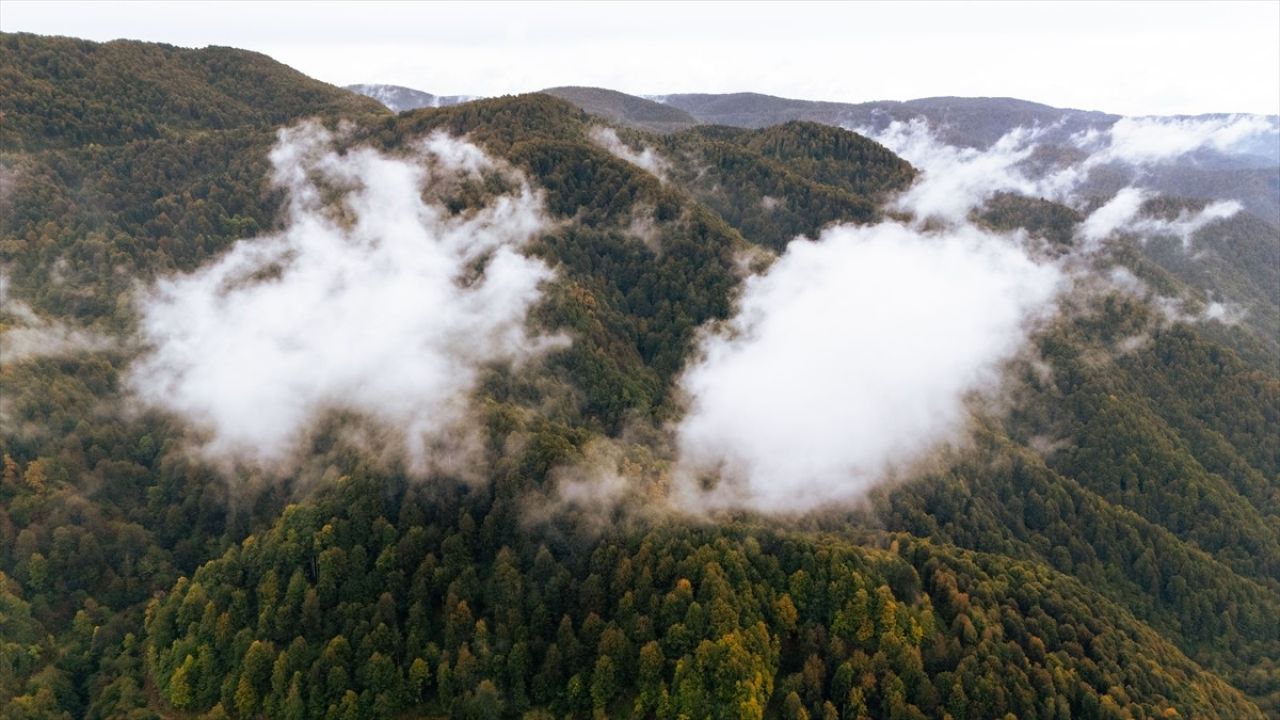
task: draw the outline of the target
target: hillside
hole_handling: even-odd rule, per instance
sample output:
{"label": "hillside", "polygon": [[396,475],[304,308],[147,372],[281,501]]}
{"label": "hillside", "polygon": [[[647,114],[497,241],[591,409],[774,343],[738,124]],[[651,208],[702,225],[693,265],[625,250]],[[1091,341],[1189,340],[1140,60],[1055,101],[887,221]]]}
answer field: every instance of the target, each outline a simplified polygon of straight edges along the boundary
{"label": "hillside", "polygon": [[1054,127],[1054,137],[1064,138],[1080,130],[1106,127],[1118,120],[1120,116],[1105,113],[1063,109],[1012,98],[976,98],[944,97],[899,101],[879,101],[860,103],[823,102],[782,98],[754,93],[733,93],[729,94],[676,94],[661,96],[662,103],[687,111],[701,122],[751,128],[766,127],[793,120],[806,120],[839,126],[881,129],[890,122],[923,118],[944,132],[943,139],[954,145],[986,147],[1015,127]]}
{"label": "hillside", "polygon": [[358,84],[346,86],[348,90],[374,99],[394,112],[402,112],[415,109],[445,107],[477,99],[471,96],[440,96],[414,89],[401,86],[381,84]]}
{"label": "hillside", "polygon": [[[751,93],[725,94],[674,94],[655,98],[668,105],[688,112],[701,123],[760,129],[798,119],[840,127],[880,132],[894,122],[926,121],[942,141],[956,146],[986,149],[1013,130],[1037,128],[1044,153],[1057,146],[1060,152],[1070,153],[1072,144],[1085,133],[1105,131],[1121,120],[1121,116],[1101,112],[1064,109],[1011,98],[974,98],[946,97],[860,103],[842,103],[796,100]],[[1146,181],[1160,192],[1197,199],[1238,198],[1249,212],[1273,225],[1280,226],[1280,118],[1269,116],[1273,131],[1248,138],[1243,146],[1227,152],[1206,148],[1170,165],[1145,168]],[[1163,120],[1188,123],[1230,120],[1228,115],[1208,115],[1192,117],[1174,116]],[[1132,177],[1118,180],[1119,185],[1105,188],[1094,186],[1096,192],[1114,192]]]}
{"label": "hillside", "polygon": [[1014,127],[1054,127],[1055,137],[1065,138],[1084,129],[1106,127],[1118,120],[1118,116],[1103,113],[1061,109],[1011,98],[929,98],[905,101],[880,101],[855,104],[796,100],[751,93],[736,93],[723,95],[679,94],[663,96],[662,102],[687,111],[702,122],[743,127],[766,127],[793,120],[805,120],[846,127],[863,127],[879,130],[894,120],[901,121],[923,118],[944,131],[943,139],[954,145],[986,147]]}
{"label": "hillside", "polygon": [[[0,35],[0,166],[6,177],[0,212],[0,718],[724,717],[747,718],[1266,718],[1280,710],[1280,375],[1260,338],[1277,312],[1274,226],[1243,214],[1197,230],[1202,263],[1173,237],[1115,233],[1095,255],[1081,249],[1087,211],[1013,193],[995,194],[958,222],[960,241],[893,200],[929,178],[881,144],[763,96],[685,102],[690,115],[607,91],[579,88],[484,100],[397,114],[248,52]],[[952,283],[991,232],[1006,232],[978,253],[1027,276],[1031,253],[1071,255],[1081,289],[1026,329],[1026,343],[1001,358],[999,392],[973,391],[967,434],[848,501],[785,514],[745,504],[698,511],[698,492],[731,487],[729,464],[680,486],[681,422],[694,411],[689,369],[726,356],[771,328],[734,322],[758,291],[817,298],[822,262],[793,287],[774,276],[824,248],[944,247],[947,261],[880,279],[875,266],[836,285],[872,285],[876,318],[950,316],[945,302],[918,303],[919,280]],[[772,358],[747,396],[796,379],[846,377],[879,352],[908,369],[974,350],[961,330],[944,327],[947,353],[909,337],[902,350],[855,337],[846,354]],[[1012,101],[992,120],[969,104],[942,100],[927,109],[969,122],[972,133],[1048,111]],[[841,446],[871,442],[893,418],[854,429],[812,412]],[[1259,313],[1233,326],[1197,318],[1213,294]],[[1155,197],[1141,216],[1177,220],[1204,203]],[[832,335],[859,324],[857,305],[818,308]],[[764,444],[806,420],[768,407]],[[799,313],[780,324],[785,345],[801,341],[813,318]],[[243,393],[186,391],[204,373]],[[893,375],[848,381],[888,394]],[[717,117],[758,118],[762,127],[709,125]],[[279,437],[292,454],[253,456]],[[833,385],[807,388],[818,401],[845,391]],[[436,388],[465,375],[456,393]]]}
{"label": "hillside", "polygon": [[542,92],[567,101],[589,113],[626,127],[653,132],[666,133],[688,128],[699,123],[695,118],[683,110],[642,98],[602,88],[580,87],[557,87],[543,90]]}
{"label": "hillside", "polygon": [[307,77],[263,55],[237,49],[212,47],[196,50],[156,44],[123,41],[100,44],[68,38],[53,38],[5,33],[0,44],[0,109],[5,121],[0,126],[0,149],[11,151],[51,147],[70,148],[157,139],[200,130],[252,128],[268,130],[314,112],[373,115],[386,111],[374,102]]}

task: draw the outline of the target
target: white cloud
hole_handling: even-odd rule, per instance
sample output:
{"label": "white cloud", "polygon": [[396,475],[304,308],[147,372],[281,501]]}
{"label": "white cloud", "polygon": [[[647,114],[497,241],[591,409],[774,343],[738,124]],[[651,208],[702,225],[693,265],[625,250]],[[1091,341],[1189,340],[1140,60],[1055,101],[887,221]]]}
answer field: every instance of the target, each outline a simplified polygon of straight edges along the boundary
{"label": "white cloud", "polygon": [[[1127,187],[1087,217],[1079,229],[1080,245],[1058,260],[1037,259],[1020,236],[988,233],[969,222],[970,213],[996,193],[1006,191],[1070,202],[1091,167],[1104,162],[1152,162],[1169,159],[1209,142],[1143,140],[1141,132],[1164,133],[1162,125],[1148,123],[1122,128],[1114,142],[1106,131],[1093,138],[1097,152],[1078,163],[1039,172],[1029,160],[1042,132],[1018,127],[985,151],[941,144],[923,121],[892,124],[875,138],[916,165],[922,174],[892,205],[915,216],[912,223],[830,228],[815,241],[796,239],[768,270],[747,280],[734,317],[722,326],[704,328],[699,355],[679,381],[689,401],[687,415],[675,426],[679,459],[674,481],[677,503],[690,510],[743,507],[762,512],[801,512],[834,502],[851,502],[897,470],[907,470],[940,448],[966,440],[972,398],[999,393],[1003,364],[1018,353],[1038,323],[1056,315],[1060,293],[1126,291],[1149,295],[1131,272],[1114,270],[1102,286],[1090,281],[1092,258],[1115,232],[1177,236],[1186,244],[1196,231],[1241,209],[1227,200],[1169,220],[1142,215],[1149,192]],[[1198,320],[1231,317],[1226,307],[1211,306]],[[1158,309],[1168,298],[1150,297]]]}
{"label": "white cloud", "polygon": [[925,218],[936,217],[955,222],[963,221],[972,208],[998,192],[1007,191],[1028,192],[1034,183],[1016,168],[1034,149],[1035,132],[1019,128],[1005,135],[989,149],[960,148],[942,143],[932,131],[927,121],[918,119],[908,122],[894,121],[881,133],[862,131],[925,172],[897,201],[898,208],[911,210]]}
{"label": "white cloud", "polygon": [[1117,161],[1137,165],[1156,163],[1171,160],[1203,148],[1229,153],[1235,150],[1244,142],[1256,136],[1276,132],[1275,122],[1271,118],[1255,115],[1235,115],[1215,118],[1174,118],[1130,117],[1122,118],[1105,132],[1086,133],[1076,138],[1077,146],[1094,152],[1089,162],[1095,164]]}
{"label": "white cloud", "polygon": [[[1122,119],[1108,129],[1087,131],[1073,138],[1077,146],[1090,152],[1081,160],[1039,171],[1027,164],[1043,134],[1041,130],[1016,127],[987,149],[960,148],[941,142],[925,120],[895,121],[879,132],[863,128],[855,130],[874,139],[923,170],[912,186],[895,200],[895,208],[913,213],[920,221],[941,220],[952,223],[965,223],[970,212],[999,192],[1011,192],[1077,206],[1083,205],[1076,195],[1096,167],[1115,162],[1135,168],[1172,161],[1203,147],[1230,152],[1246,139],[1276,131],[1272,120],[1249,115],[1205,120],[1160,118]],[[1213,222],[1234,216],[1243,206],[1233,199],[1214,202],[1197,212],[1184,212],[1172,221],[1142,216],[1141,207],[1156,194],[1133,185],[1122,189],[1087,216],[1077,232],[1085,244],[1079,251],[1094,252],[1110,234],[1122,230],[1143,236],[1174,235],[1188,248],[1193,234]]]}
{"label": "white cloud", "polygon": [[1192,212],[1184,210],[1171,220],[1142,215],[1141,210],[1144,203],[1154,195],[1150,192],[1130,187],[1120,191],[1113,198],[1089,215],[1081,225],[1077,234],[1086,242],[1086,249],[1093,249],[1114,233],[1121,231],[1135,234],[1144,239],[1162,236],[1173,236],[1180,240],[1184,249],[1189,249],[1195,233],[1214,222],[1232,217],[1242,209],[1241,203],[1233,201],[1220,201],[1211,203],[1200,210]]}
{"label": "white cloud", "polygon": [[[431,449],[462,433],[468,413],[468,395],[482,365],[527,359],[552,341],[528,335],[524,318],[552,273],[543,263],[520,254],[521,246],[544,225],[539,196],[513,171],[500,167],[475,146],[437,133],[422,143],[413,157],[397,160],[367,148],[337,152],[332,135],[316,125],[305,125],[283,131],[271,155],[277,184],[289,193],[289,226],[280,233],[240,242],[219,260],[193,273],[161,281],[139,297],[142,341],[150,347],[131,368],[127,384],[145,401],[185,416],[209,434],[202,451],[215,459],[248,461],[268,466],[286,462],[320,415],[331,410],[348,411],[382,423],[420,471],[442,460]],[[438,199],[462,181],[492,172],[502,172],[516,188],[476,210],[452,215]],[[334,188],[343,194],[340,211],[331,204]]]}
{"label": "white cloud", "polygon": [[1095,245],[1116,231],[1129,225],[1138,217],[1142,204],[1151,197],[1151,193],[1137,188],[1129,187],[1123,189],[1087,217],[1078,230],[1078,234],[1089,243]]}
{"label": "white cloud", "polygon": [[595,143],[617,157],[641,168],[660,179],[665,181],[668,164],[652,147],[645,146],[639,152],[621,141],[614,129],[608,127],[596,125],[589,130],[589,137]]}
{"label": "white cloud", "polygon": [[1206,321],[1214,321],[1229,325],[1235,325],[1244,319],[1247,314],[1245,309],[1232,303],[1225,303],[1211,300],[1207,304],[1199,319]]}
{"label": "white cloud", "polygon": [[[9,280],[6,274],[0,272],[0,365],[8,365],[39,357],[61,356],[82,352],[94,352],[116,348],[116,340],[85,329],[73,327],[59,321],[41,317],[25,302],[9,296]],[[3,316],[8,316],[9,321],[5,322]]]}
{"label": "white cloud", "polygon": [[[816,242],[797,239],[766,273],[747,281],[737,314],[722,331],[707,333],[701,344],[702,357],[687,370],[680,383],[690,398],[689,412],[676,429],[681,457],[677,486],[687,507],[747,507],[762,511],[804,511],[828,502],[856,499],[894,467],[906,466],[939,445],[962,440],[968,422],[967,395],[996,387],[1001,365],[1021,348],[1033,321],[1047,313],[1063,277],[1054,266],[1036,264],[1012,241],[965,225],[933,236],[899,224],[887,223],[869,227],[838,227],[825,232]],[[712,491],[701,491],[699,479],[710,472],[722,479]]]}

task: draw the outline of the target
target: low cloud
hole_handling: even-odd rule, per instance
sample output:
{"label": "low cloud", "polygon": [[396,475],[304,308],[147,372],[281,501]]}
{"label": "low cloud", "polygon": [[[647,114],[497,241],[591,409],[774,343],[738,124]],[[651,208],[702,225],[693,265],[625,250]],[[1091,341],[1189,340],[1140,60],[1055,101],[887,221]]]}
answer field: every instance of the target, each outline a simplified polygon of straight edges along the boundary
{"label": "low cloud", "polygon": [[[942,143],[926,120],[896,121],[879,131],[853,127],[924,170],[914,185],[896,199],[895,208],[915,213],[921,220],[964,221],[969,213],[999,192],[1009,192],[1048,199],[1081,209],[1085,202],[1077,196],[1095,170],[1103,166],[1123,166],[1139,180],[1144,168],[1175,161],[1203,148],[1226,153],[1241,151],[1247,142],[1278,131],[1272,118],[1245,115],[1214,118],[1123,118],[1107,129],[1085,131],[1071,138],[1072,147],[1085,155],[1070,161],[1045,164],[1035,162],[1035,156],[1047,129],[1015,127],[987,149],[961,148]],[[1187,243],[1191,234],[1212,221],[1227,218],[1240,210],[1240,203],[1229,200],[1212,204],[1200,213],[1169,222],[1134,225],[1142,202],[1154,195],[1138,186],[1126,187],[1110,198],[1084,226],[1086,240],[1100,240],[1113,230],[1175,234]]]}
{"label": "low cloud", "polygon": [[646,147],[638,151],[632,148],[621,140],[614,129],[603,126],[593,126],[588,134],[591,140],[615,156],[645,170],[665,182],[668,166],[667,161],[662,157],[651,147]]}
{"label": "low cloud", "polygon": [[922,219],[939,219],[950,222],[963,222],[973,209],[999,192],[1014,192],[1027,195],[1042,195],[1040,184],[1025,173],[1020,166],[1035,149],[1036,131],[1020,128],[1011,131],[986,150],[956,147],[942,142],[923,118],[907,122],[895,121],[879,133],[860,130],[924,171],[914,184],[898,197],[894,204],[897,209],[911,211]]}
{"label": "low cloud", "polygon": [[[1152,194],[1136,186],[1124,189],[1087,216],[1077,230],[1078,244],[1067,253],[1051,257],[1038,254],[1021,233],[999,234],[974,225],[972,213],[997,193],[1010,192],[1086,207],[1075,197],[1095,167],[1109,163],[1137,165],[1164,162],[1203,147],[1228,148],[1259,131],[1257,122],[1131,121],[1079,141],[1093,153],[1069,162],[1046,163],[1037,153],[1044,131],[1016,128],[985,151],[942,144],[924,121],[896,122],[871,136],[921,169],[918,180],[890,204],[911,216],[911,222],[830,228],[815,240],[796,239],[773,265],[746,280],[733,319],[704,329],[696,356],[679,381],[688,403],[686,416],[672,427],[678,457],[671,481],[676,506],[693,512],[740,507],[764,513],[793,513],[861,499],[874,484],[905,474],[944,450],[965,444],[975,412],[1000,411],[1004,368],[1027,349],[1029,335],[1044,323],[1090,304],[1073,301],[1119,290],[1144,294],[1158,310],[1165,299],[1153,296],[1128,272],[1097,277],[1095,260],[1115,233],[1178,237],[1186,246],[1195,232],[1240,210],[1240,204],[1226,200],[1168,219],[1142,212]],[[1212,303],[1192,320],[1231,320],[1230,305]],[[1120,343],[1142,343],[1143,335]]]}
{"label": "low cloud", "polygon": [[1238,305],[1210,300],[1206,305],[1201,315],[1201,319],[1205,321],[1215,321],[1227,325],[1234,325],[1242,321],[1248,313]]}
{"label": "low cloud", "polygon": [[1144,238],[1170,236],[1178,238],[1184,249],[1190,249],[1192,239],[1195,233],[1212,223],[1232,217],[1242,209],[1241,203],[1233,201],[1220,201],[1209,204],[1197,211],[1182,210],[1174,219],[1165,219],[1142,214],[1144,203],[1154,197],[1154,193],[1137,188],[1130,187],[1122,190],[1086,218],[1079,228],[1078,234],[1086,242],[1088,247],[1094,247],[1116,232],[1127,232]]}
{"label": "low cloud", "polygon": [[8,276],[0,272],[0,365],[9,365],[40,357],[64,356],[81,352],[96,352],[112,349],[118,345],[114,339],[89,330],[74,327],[58,321],[42,317],[23,301],[10,297]]}
{"label": "low cloud", "polygon": [[[895,468],[905,468],[933,448],[963,440],[969,419],[967,398],[998,386],[1001,364],[1019,351],[1037,320],[1047,315],[1064,276],[1053,266],[1036,263],[1013,241],[966,225],[931,235],[895,222],[866,227],[838,227],[823,234],[817,241],[795,240],[765,274],[747,280],[736,317],[702,339],[701,358],[688,369],[680,383],[690,398],[689,412],[676,429],[681,460],[676,479],[681,504],[695,508],[746,507],[764,512],[808,510],[829,502],[854,500]],[[710,475],[719,479],[708,489],[702,483]]]}
{"label": "low cloud", "polygon": [[[192,273],[160,281],[138,297],[141,341],[148,348],[130,368],[127,384],[142,401],[188,418],[204,434],[200,450],[211,459],[273,468],[287,464],[319,420],[335,411],[371,421],[402,450],[415,471],[428,471],[466,449],[470,394],[482,367],[492,363],[519,363],[560,341],[531,335],[524,320],[553,271],[520,248],[545,225],[540,196],[517,174],[465,141],[436,133],[417,145],[410,157],[394,158],[364,147],[341,152],[333,135],[318,125],[306,124],[283,131],[271,155],[275,183],[288,193],[288,227],[276,234],[241,241],[217,261]],[[444,200],[461,187],[495,175],[511,189],[481,207],[451,213]]]}
{"label": "low cloud", "polygon": [[1234,152],[1250,139],[1260,135],[1277,132],[1273,119],[1256,115],[1233,115],[1224,117],[1194,118],[1127,117],[1121,119],[1105,131],[1088,131],[1073,138],[1076,146],[1091,153],[1090,160],[1093,164],[1120,162],[1136,165],[1143,165],[1169,161],[1201,149],[1210,149],[1226,153]]}

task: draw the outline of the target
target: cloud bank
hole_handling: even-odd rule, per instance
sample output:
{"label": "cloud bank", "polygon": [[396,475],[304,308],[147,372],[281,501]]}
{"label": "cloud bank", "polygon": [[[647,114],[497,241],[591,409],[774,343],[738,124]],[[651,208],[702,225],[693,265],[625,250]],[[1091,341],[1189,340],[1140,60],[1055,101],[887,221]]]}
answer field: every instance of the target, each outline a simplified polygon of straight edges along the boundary
{"label": "cloud bank", "polygon": [[[703,356],[681,380],[692,402],[677,430],[682,469],[680,482],[686,503],[710,508],[743,506],[760,511],[804,511],[828,502],[856,499],[891,469],[910,464],[929,448],[961,439],[967,420],[966,396],[997,384],[999,365],[1021,347],[1035,319],[1044,316],[1063,278],[1056,267],[1034,263],[1013,241],[967,226],[932,235],[896,223],[865,227],[836,227],[815,241],[795,240],[767,273],[747,280],[738,313],[722,332],[708,334],[701,346]],[[718,473],[721,484],[708,491],[700,489],[700,478]]]}
{"label": "cloud bank", "polygon": [[[406,453],[414,470],[430,470],[465,443],[469,396],[481,367],[491,363],[520,362],[557,341],[529,335],[524,318],[553,272],[541,262],[521,255],[520,248],[545,225],[540,197],[514,171],[498,165],[473,144],[436,133],[419,144],[410,158],[392,158],[370,149],[336,150],[334,137],[319,126],[308,124],[282,131],[271,156],[275,183],[288,193],[288,226],[277,234],[241,241],[219,260],[195,272],[161,281],[140,296],[140,335],[148,349],[131,367],[127,384],[143,401],[186,417],[206,434],[201,450],[210,458],[273,467],[287,462],[319,418],[333,410],[370,419]],[[499,174],[510,189],[481,207],[451,214],[443,200],[462,185]]]}
{"label": "cloud bank", "polygon": [[[972,416],[971,401],[999,391],[1003,366],[1025,348],[1030,332],[1059,313],[1059,300],[1067,292],[1107,292],[1115,284],[1089,282],[1093,259],[1117,233],[1178,237],[1186,247],[1195,231],[1240,211],[1240,203],[1224,201],[1165,220],[1141,212],[1151,192],[1129,186],[1099,206],[1077,229],[1077,244],[1062,257],[1043,258],[1022,233],[997,234],[973,224],[972,213],[998,192],[1012,192],[1085,207],[1075,196],[1096,167],[1119,162],[1137,170],[1202,148],[1229,149],[1271,126],[1246,117],[1205,120],[1124,120],[1110,129],[1071,140],[1085,153],[1073,162],[1045,164],[1036,154],[1045,131],[1018,127],[988,149],[958,148],[941,143],[924,121],[896,122],[871,136],[923,170],[916,182],[889,204],[913,217],[910,222],[830,228],[815,240],[796,239],[768,270],[745,281],[735,316],[721,327],[705,327],[697,356],[679,381],[689,401],[686,415],[674,428],[678,457],[673,483],[678,506],[692,511],[743,508],[765,513],[809,511],[829,503],[854,501],[895,471],[907,471],[942,447],[964,443]],[[1229,320],[1230,307],[1217,302],[1195,320]]]}
{"label": "cloud bank", "polygon": [[924,118],[910,121],[894,121],[881,132],[859,129],[855,130],[872,138],[923,171],[917,181],[894,201],[894,208],[911,212],[923,219],[938,219],[954,223],[963,222],[972,210],[998,192],[1015,192],[1033,196],[1050,194],[1046,182],[1029,177],[1020,165],[1034,152],[1037,134],[1034,130],[1018,128],[1008,133],[988,149],[960,148],[941,142]]}
{"label": "cloud bank", "polygon": [[[963,222],[969,212],[999,192],[1011,192],[1079,207],[1083,202],[1078,196],[1094,171],[1104,166],[1121,166],[1140,181],[1143,169],[1178,160],[1203,148],[1228,153],[1246,150],[1248,143],[1277,132],[1273,119],[1264,116],[1240,115],[1208,118],[1123,118],[1107,128],[1090,130],[1070,137],[1066,147],[1083,155],[1076,160],[1043,165],[1034,161],[1050,128],[1014,128],[987,149],[959,148],[940,141],[926,120],[894,121],[882,130],[850,128],[877,141],[924,171],[918,181],[895,201],[897,209],[911,211],[923,219],[932,218],[950,222]],[[1206,217],[1208,221],[1231,216],[1224,204]]]}
{"label": "cloud bank", "polygon": [[1243,208],[1237,201],[1214,201],[1197,212],[1181,211],[1176,218],[1169,220],[1142,215],[1142,206],[1155,194],[1138,188],[1130,187],[1121,190],[1107,202],[1092,213],[1081,224],[1078,233],[1085,242],[1086,249],[1092,249],[1115,232],[1122,231],[1136,234],[1142,237],[1173,236],[1180,240],[1184,249],[1190,249],[1192,237],[1195,233],[1214,222],[1232,217]]}
{"label": "cloud bank", "polygon": [[1237,151],[1248,141],[1258,136],[1276,132],[1274,121],[1268,117],[1256,115],[1232,115],[1219,117],[1197,118],[1123,117],[1105,131],[1090,131],[1073,138],[1076,146],[1093,152],[1089,160],[1095,164],[1117,161],[1136,165],[1151,164],[1170,160],[1201,149],[1210,149],[1226,153]]}

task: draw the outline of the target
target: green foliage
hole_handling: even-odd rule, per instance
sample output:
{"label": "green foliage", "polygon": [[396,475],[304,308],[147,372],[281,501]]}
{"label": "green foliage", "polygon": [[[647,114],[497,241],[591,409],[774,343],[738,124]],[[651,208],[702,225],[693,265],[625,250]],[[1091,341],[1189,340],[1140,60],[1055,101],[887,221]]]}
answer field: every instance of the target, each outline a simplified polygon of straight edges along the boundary
{"label": "green foliage", "polygon": [[1066,207],[1043,199],[1035,199],[1011,193],[999,193],[990,199],[977,215],[979,221],[999,231],[1025,230],[1033,236],[1044,239],[1055,250],[1064,250],[1072,245],[1077,225],[1082,219],[1078,212]]}
{"label": "green foliage", "polygon": [[341,113],[369,117],[387,113],[377,102],[311,79],[261,54],[229,48],[211,47],[194,51],[161,44],[119,41],[102,44],[68,38],[6,33],[0,35],[0,107],[6,121],[0,126],[0,151],[33,150],[38,148],[120,144],[140,140],[156,139],[181,132],[253,127],[266,130],[315,113]]}
{"label": "green foliage", "polygon": [[589,113],[606,119],[612,123],[641,130],[660,133],[680,130],[697,124],[697,120],[684,111],[661,103],[603,88],[585,87],[558,87],[544,90],[542,92],[567,101]]}
{"label": "green foliage", "polygon": [[[435,129],[466,136],[531,179],[554,222],[529,248],[558,271],[532,322],[574,338],[538,376],[498,368],[486,375],[475,399],[493,458],[481,485],[412,481],[350,453],[318,447],[337,479],[305,490],[242,476],[234,484],[184,451],[188,430],[171,417],[129,412],[119,378],[135,350],[124,349],[0,364],[0,718],[302,717],[759,717],[866,718],[1261,717],[1280,708],[1280,384],[1261,324],[1234,331],[1159,325],[1145,302],[1104,297],[1037,336],[1038,363],[1025,366],[1014,409],[984,426],[947,468],[878,493],[872,510],[809,518],[790,530],[744,516],[709,526],[669,519],[611,523],[584,509],[564,509],[542,525],[521,512],[596,440],[677,416],[674,381],[692,353],[696,328],[731,314],[740,254],[754,243],[775,250],[832,222],[875,222],[883,197],[913,181],[914,169],[879,146],[844,130],[798,122],[757,131],[701,126],[663,137],[621,129],[623,142],[654,149],[670,163],[664,181],[591,142],[592,119],[546,94],[501,98],[395,116],[249,52],[0,35],[0,174],[0,253],[12,294],[44,316],[115,335],[133,330],[133,285],[202,264],[237,241],[278,227],[281,198],[265,182],[274,128],[303,117],[357,120],[346,141],[395,152]],[[1194,267],[1157,248],[1124,248],[1114,258],[1166,295],[1221,293],[1250,298],[1264,322],[1274,310],[1274,235],[1242,219],[1239,244],[1211,246],[1214,262]],[[1020,228],[1061,247],[1078,217],[1045,201],[997,195],[978,219],[1000,230]]]}
{"label": "green foliage", "polygon": [[796,235],[815,237],[822,228],[834,222],[869,222],[879,219],[879,202],[889,192],[907,187],[914,176],[914,169],[880,145],[850,132],[799,121],[757,132],[716,127],[698,127],[664,138],[658,148],[674,161],[673,178],[690,195],[720,215],[750,241],[780,252]]}
{"label": "green foliage", "polygon": [[[415,486],[379,487],[373,478],[356,476],[324,491],[308,507],[290,507],[273,527],[209,563],[149,608],[147,630],[155,651],[152,671],[161,683],[182,675],[193,649],[217,646],[220,631],[239,638],[210,670],[217,678],[239,671],[236,708],[283,707],[293,685],[265,683],[268,649],[295,637],[299,694],[330,704],[346,697],[383,697],[390,710],[437,707],[466,718],[529,707],[517,688],[534,687],[534,703],[556,714],[590,712],[759,718],[778,700],[812,717],[837,712],[930,717],[946,707],[955,717],[1033,716],[1049,705],[1079,716],[1108,701],[1151,716],[1171,707],[1196,716],[1259,716],[1239,694],[1121,608],[1074,579],[1038,564],[938,545],[906,536],[883,537],[887,551],[835,538],[740,524],[701,531],[676,525],[606,535],[587,546],[540,537],[543,531],[509,528],[488,539],[470,535],[447,518],[483,516],[488,499],[466,495],[444,500]],[[308,567],[321,548],[349,547],[360,558],[396,555],[393,563],[354,562],[341,599],[321,611],[321,627],[298,637],[298,626],[263,627],[252,619],[282,613],[269,579],[297,566]],[[424,689],[425,661],[402,662],[423,647],[439,657],[436,684],[417,700],[399,691],[403,679]],[[229,629],[183,620],[183,608],[204,603],[231,620]],[[772,623],[773,613],[790,597],[800,597],[791,631]],[[512,603],[498,588],[513,582],[525,589]],[[586,591],[596,577],[609,592],[597,598]],[[463,552],[464,563],[439,560]],[[423,523],[425,509],[440,519]]]}

